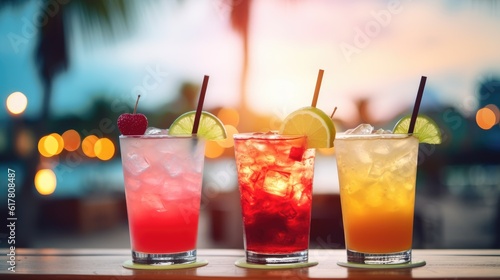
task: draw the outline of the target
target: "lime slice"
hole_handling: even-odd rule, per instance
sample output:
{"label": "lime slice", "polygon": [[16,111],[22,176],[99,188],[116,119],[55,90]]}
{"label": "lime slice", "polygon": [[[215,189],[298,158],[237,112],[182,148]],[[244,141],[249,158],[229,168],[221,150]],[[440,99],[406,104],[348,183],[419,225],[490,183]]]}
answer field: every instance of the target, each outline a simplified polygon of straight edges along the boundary
{"label": "lime slice", "polygon": [[329,116],[321,110],[314,107],[305,107],[293,112],[285,118],[279,130],[279,134],[296,135],[306,135],[308,139],[308,148],[328,148],[333,147],[333,143],[336,135],[336,130],[333,122]]}
{"label": "lime slice", "polygon": [[[427,116],[423,115],[418,115],[417,118],[414,129],[414,135],[418,138],[420,143],[436,144],[440,144],[442,141],[441,134],[440,130],[438,126],[432,119]],[[408,115],[399,120],[393,129],[393,133],[398,134],[404,134],[408,133],[411,118],[412,117]]]}
{"label": "lime slice", "polygon": [[[221,140],[226,139],[227,136],[224,124],[215,116],[208,112],[202,111],[199,125],[197,135],[205,139],[210,140]],[[176,119],[172,124],[169,129],[169,135],[191,135],[193,126],[194,125],[195,111],[190,111],[183,114]]]}

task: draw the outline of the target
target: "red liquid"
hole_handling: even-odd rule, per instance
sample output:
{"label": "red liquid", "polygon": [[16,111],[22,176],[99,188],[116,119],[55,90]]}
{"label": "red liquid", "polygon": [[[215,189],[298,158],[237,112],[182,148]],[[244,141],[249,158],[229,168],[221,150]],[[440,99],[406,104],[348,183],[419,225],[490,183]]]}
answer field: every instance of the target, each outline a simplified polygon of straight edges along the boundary
{"label": "red liquid", "polygon": [[235,139],[235,148],[245,235],[245,246],[248,251],[267,254],[286,254],[308,249],[310,225],[314,155],[314,150],[306,150],[306,141],[304,137],[292,140],[270,139],[254,139],[249,140]]}
{"label": "red liquid", "polygon": [[163,212],[158,212],[153,209],[148,209],[139,205],[128,207],[129,211],[129,226],[131,237],[131,246],[134,251],[149,253],[170,253],[190,251],[196,248],[198,221],[199,205],[199,201],[187,200],[179,200],[177,203],[173,202],[169,203],[169,207]]}

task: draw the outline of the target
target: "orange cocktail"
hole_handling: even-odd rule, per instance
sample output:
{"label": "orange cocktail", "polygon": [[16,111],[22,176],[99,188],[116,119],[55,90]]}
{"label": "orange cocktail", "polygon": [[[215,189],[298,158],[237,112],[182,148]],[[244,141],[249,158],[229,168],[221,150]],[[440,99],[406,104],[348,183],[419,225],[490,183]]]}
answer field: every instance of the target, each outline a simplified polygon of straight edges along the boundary
{"label": "orange cocktail", "polygon": [[418,139],[406,134],[370,134],[366,135],[338,135],[335,143],[344,229],[349,262],[370,263],[403,263],[411,261],[412,240],[418,148]]}

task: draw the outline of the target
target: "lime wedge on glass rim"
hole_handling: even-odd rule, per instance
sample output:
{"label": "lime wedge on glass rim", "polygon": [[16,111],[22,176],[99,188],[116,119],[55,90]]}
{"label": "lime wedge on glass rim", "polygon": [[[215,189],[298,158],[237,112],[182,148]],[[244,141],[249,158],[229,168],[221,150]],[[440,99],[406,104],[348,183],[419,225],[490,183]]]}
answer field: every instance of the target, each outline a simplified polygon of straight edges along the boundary
{"label": "lime wedge on glass rim", "polygon": [[[419,139],[419,143],[436,144],[441,144],[442,141],[441,132],[437,124],[430,117],[423,115],[418,115],[415,125],[413,135]],[[398,134],[407,134],[410,124],[411,118],[410,114],[400,119],[396,124],[393,130],[393,133]]]}
{"label": "lime wedge on glass rim", "polygon": [[[202,111],[199,125],[197,134],[198,136],[207,140],[222,140],[227,138],[225,127],[221,120],[214,115],[206,111]],[[169,135],[175,135],[179,136],[184,135],[191,135],[195,117],[196,111],[190,111],[183,114],[176,119],[171,125],[169,129]]]}
{"label": "lime wedge on glass rim", "polygon": [[329,116],[321,110],[315,107],[304,107],[289,114],[283,121],[279,130],[279,133],[285,135],[307,135],[308,148],[329,148],[333,147],[333,143],[336,135],[335,125]]}

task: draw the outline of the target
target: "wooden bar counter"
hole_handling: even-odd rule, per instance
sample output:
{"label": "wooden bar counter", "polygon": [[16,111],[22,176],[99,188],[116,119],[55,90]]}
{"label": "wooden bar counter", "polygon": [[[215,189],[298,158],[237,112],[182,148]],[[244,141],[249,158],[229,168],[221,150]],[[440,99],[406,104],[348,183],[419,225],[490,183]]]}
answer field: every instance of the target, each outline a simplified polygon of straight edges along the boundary
{"label": "wooden bar counter", "polygon": [[34,279],[39,280],[48,279],[52,280],[65,279],[186,279],[326,279],[500,279],[500,250],[413,250],[413,258],[427,261],[425,266],[414,268],[384,269],[357,269],[338,266],[336,261],[345,261],[345,250],[314,249],[310,251],[310,260],[318,261],[318,265],[306,268],[266,270],[241,268],[234,265],[235,261],[244,257],[244,250],[210,249],[198,249],[198,258],[208,260],[208,265],[202,267],[176,270],[133,270],[122,267],[123,262],[130,259],[130,250],[126,249],[16,249],[15,254],[15,268],[10,262],[9,250],[1,249],[0,279]]}

